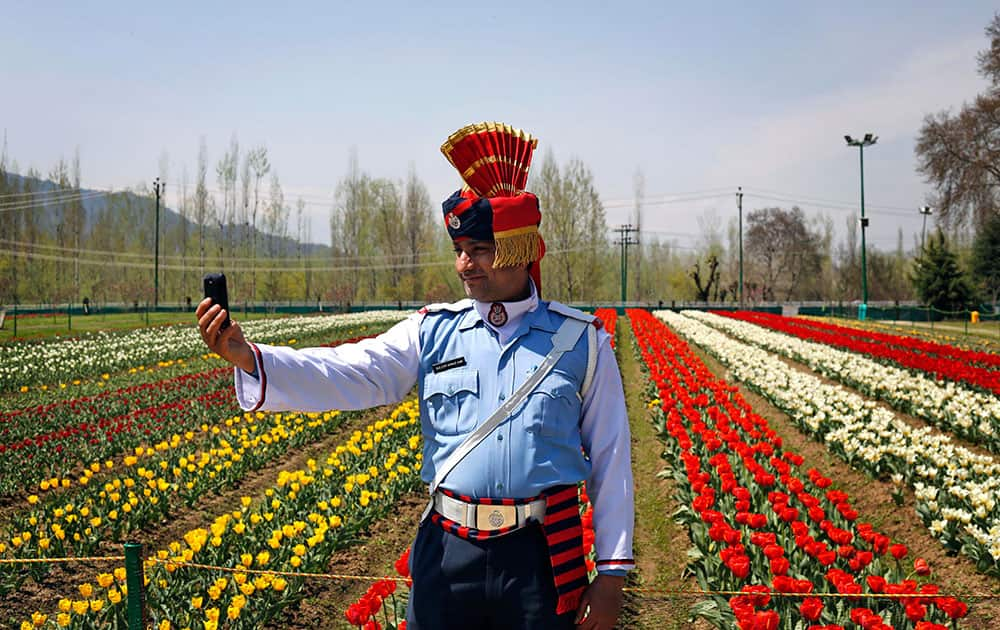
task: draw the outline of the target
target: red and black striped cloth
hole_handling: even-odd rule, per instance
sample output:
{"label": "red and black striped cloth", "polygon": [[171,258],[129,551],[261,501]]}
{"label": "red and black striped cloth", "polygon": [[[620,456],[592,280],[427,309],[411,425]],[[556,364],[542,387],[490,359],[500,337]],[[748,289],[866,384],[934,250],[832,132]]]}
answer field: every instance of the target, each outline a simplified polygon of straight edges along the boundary
{"label": "red and black striped cloth", "polygon": [[[506,499],[474,498],[454,493],[445,489],[438,490],[449,496],[467,503],[490,505],[520,505],[544,498],[546,502],[545,522],[542,526],[548,545],[555,586],[558,597],[556,614],[562,614],[576,610],[585,588],[590,584],[584,560],[583,531],[580,515],[579,489],[575,484],[550,488],[538,496],[525,499]],[[504,535],[517,529],[517,525],[486,531],[464,526],[433,511],[430,516],[431,521],[453,535],[472,540],[485,540]]]}

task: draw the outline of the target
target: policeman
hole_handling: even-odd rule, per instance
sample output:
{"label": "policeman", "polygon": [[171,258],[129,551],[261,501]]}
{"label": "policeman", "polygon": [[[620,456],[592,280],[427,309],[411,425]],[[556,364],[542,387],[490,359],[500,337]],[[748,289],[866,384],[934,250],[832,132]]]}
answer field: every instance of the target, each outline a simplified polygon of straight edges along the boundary
{"label": "policeman", "polygon": [[[409,629],[498,628],[607,630],[618,621],[626,572],[632,568],[633,497],[628,426],[622,384],[608,335],[593,317],[541,297],[540,259],[544,254],[537,197],[522,190],[535,139],[509,126],[494,123],[469,126],[453,134],[441,149],[464,177],[467,186],[443,202],[444,222],[455,246],[455,269],[469,299],[425,307],[378,337],[334,348],[295,349],[247,343],[237,323],[220,330],[226,314],[208,298],[196,308],[201,334],[209,348],[236,366],[236,395],[243,409],[319,411],[331,409],[358,409],[399,402],[418,384],[424,455],[422,477],[433,491],[410,554],[413,583],[407,615]],[[578,487],[583,480],[593,504],[597,576],[591,584],[584,563]],[[493,164],[512,165],[485,178],[475,170]]]}

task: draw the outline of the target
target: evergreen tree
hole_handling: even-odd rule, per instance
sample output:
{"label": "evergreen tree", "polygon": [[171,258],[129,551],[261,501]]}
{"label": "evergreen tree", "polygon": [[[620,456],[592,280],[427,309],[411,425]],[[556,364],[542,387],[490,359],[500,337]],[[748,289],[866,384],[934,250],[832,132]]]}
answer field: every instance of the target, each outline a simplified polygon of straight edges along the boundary
{"label": "evergreen tree", "polygon": [[928,239],[927,246],[915,261],[911,278],[918,296],[923,303],[941,311],[960,311],[972,306],[974,299],[974,289],[965,272],[959,267],[957,255],[949,248],[943,232],[939,229],[935,235]]}

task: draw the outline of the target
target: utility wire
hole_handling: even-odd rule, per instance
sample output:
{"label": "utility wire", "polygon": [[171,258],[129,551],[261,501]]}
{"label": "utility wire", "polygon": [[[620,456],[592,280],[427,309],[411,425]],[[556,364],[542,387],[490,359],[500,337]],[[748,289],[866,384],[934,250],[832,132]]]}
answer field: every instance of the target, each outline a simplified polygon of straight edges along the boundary
{"label": "utility wire", "polygon": [[[414,256],[425,257],[439,255],[440,251],[420,251],[413,253],[398,254],[370,255],[308,256],[272,257],[260,256],[255,259],[250,257],[226,257],[226,262],[251,262],[255,260],[259,263],[288,262],[296,262],[302,260],[322,260],[326,261],[339,260],[349,261],[356,260],[368,260],[405,259]],[[154,258],[153,254],[107,250],[97,250],[11,240],[12,239],[0,239],[0,244],[22,248],[37,249],[74,254],[129,257],[150,260]],[[182,260],[189,259],[191,255],[161,255],[160,260]]]}
{"label": "utility wire", "polygon": [[[791,203],[802,206],[832,210],[847,211],[858,211],[860,206],[847,203],[835,202],[820,202],[803,199],[765,195],[749,192],[745,192],[745,196],[755,198],[786,203]],[[902,212],[892,209],[895,207],[866,204],[866,209],[878,211],[880,214],[898,216],[917,218],[919,213]]]}
{"label": "utility wire", "polygon": [[0,212],[14,211],[39,208],[57,204],[66,204],[78,201],[89,200],[115,193],[100,191],[91,191],[84,193],[77,193],[68,195],[64,197],[43,199],[27,202],[22,202],[5,205],[0,204]]}
{"label": "utility wire", "polygon": [[[292,267],[270,267],[266,266],[248,267],[226,267],[228,272],[250,272],[254,270],[258,272],[301,272],[305,270],[321,272],[331,272],[348,271],[352,272],[439,267],[451,267],[454,263],[450,260],[442,261],[415,263],[403,263],[361,266],[324,266],[304,265]],[[145,269],[154,269],[154,263],[99,260],[61,256],[49,254],[21,252],[7,249],[0,249],[0,254],[11,254],[34,259],[61,262],[77,262],[83,265],[105,267]],[[545,256],[557,256],[568,253],[599,250],[599,246],[581,247],[547,251]],[[189,271],[196,265],[160,265],[161,269],[177,271]]]}
{"label": "utility wire", "polygon": [[112,191],[81,189],[61,189],[57,191],[53,191],[45,197],[34,199],[13,199],[5,201],[0,201],[0,206],[7,206],[33,204],[38,205],[51,203],[60,201],[66,198],[71,198],[81,196],[94,196],[99,195],[112,194]]}
{"label": "utility wire", "polygon": [[43,190],[15,193],[8,193],[0,195],[0,199],[15,199],[25,197],[31,197],[49,195],[59,195],[68,192],[75,192],[92,191],[97,189],[82,189],[74,187],[70,188],[62,188],[58,187],[47,190]]}
{"label": "utility wire", "polygon": [[[857,205],[852,202],[835,201],[796,193],[791,193],[759,188],[752,186],[744,188],[758,191],[762,193],[784,197],[796,198],[808,200],[813,202],[837,205],[851,205],[857,208]],[[910,208],[898,206],[884,205],[880,205],[879,208],[903,211],[910,213],[917,208]]]}

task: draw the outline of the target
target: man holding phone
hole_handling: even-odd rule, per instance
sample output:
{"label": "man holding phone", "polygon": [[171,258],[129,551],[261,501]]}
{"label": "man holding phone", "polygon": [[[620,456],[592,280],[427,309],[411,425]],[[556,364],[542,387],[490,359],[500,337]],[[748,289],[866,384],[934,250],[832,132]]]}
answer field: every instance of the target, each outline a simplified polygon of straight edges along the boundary
{"label": "man holding phone", "polygon": [[[442,149],[468,185],[443,202],[443,220],[455,246],[455,267],[469,300],[426,307],[375,338],[336,347],[297,350],[248,343],[236,322],[222,330],[227,313],[209,297],[196,307],[200,331],[208,347],[236,366],[236,394],[243,409],[300,410],[357,409],[398,402],[418,384],[424,456],[421,474],[433,493],[410,554],[413,583],[407,615],[409,630],[485,627],[608,630],[618,621],[626,572],[632,568],[633,505],[629,434],[622,384],[608,335],[593,317],[541,297],[540,260],[544,254],[537,197],[522,190],[536,140],[503,124],[491,123],[466,127],[452,135]],[[593,505],[598,577],[590,584],[584,564],[577,484],[585,480]],[[517,179],[486,188],[474,170],[521,163],[520,169],[495,169]],[[500,142],[486,143],[484,133],[505,134]]]}

